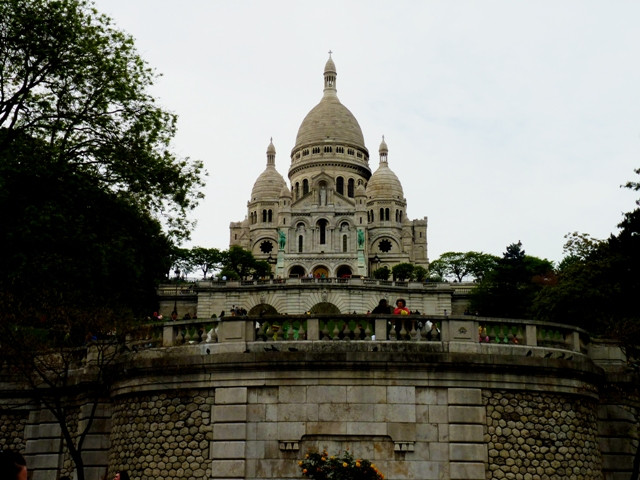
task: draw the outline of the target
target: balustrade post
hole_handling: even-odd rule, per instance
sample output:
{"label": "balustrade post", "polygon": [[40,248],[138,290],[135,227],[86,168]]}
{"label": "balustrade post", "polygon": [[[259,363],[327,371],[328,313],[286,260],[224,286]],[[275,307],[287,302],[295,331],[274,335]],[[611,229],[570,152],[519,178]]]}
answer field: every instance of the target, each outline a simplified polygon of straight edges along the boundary
{"label": "balustrade post", "polygon": [[165,323],[163,326],[163,346],[166,347],[174,346],[176,341],[176,329],[174,323]]}
{"label": "balustrade post", "polygon": [[571,334],[571,347],[573,351],[577,352],[581,352],[580,333],[574,330]]}
{"label": "balustrade post", "polygon": [[537,346],[537,327],[534,323],[534,325],[527,324],[525,330],[525,344],[529,346]]}
{"label": "balustrade post", "polygon": [[309,317],[307,320],[307,330],[306,334],[308,340],[312,340],[312,341],[321,339],[320,338],[319,318],[315,318]]}
{"label": "balustrade post", "polygon": [[386,318],[380,319],[382,318],[375,318],[375,335],[376,341],[383,341],[388,340],[387,335],[387,327],[388,319]]}

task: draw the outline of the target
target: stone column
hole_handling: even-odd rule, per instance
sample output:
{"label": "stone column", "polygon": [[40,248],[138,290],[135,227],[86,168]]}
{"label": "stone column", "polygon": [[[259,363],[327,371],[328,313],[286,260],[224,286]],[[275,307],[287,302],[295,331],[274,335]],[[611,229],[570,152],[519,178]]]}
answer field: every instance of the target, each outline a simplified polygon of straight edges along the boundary
{"label": "stone column", "polygon": [[61,430],[58,422],[48,409],[43,408],[31,411],[29,416],[28,423],[25,430],[26,446],[25,451],[25,456],[30,474],[31,480],[56,480],[58,477],[58,470],[62,465],[62,457],[59,452],[62,450],[62,445]]}
{"label": "stone column", "polygon": [[484,430],[486,423],[486,410],[483,405],[481,391],[480,389],[466,388],[448,388],[449,443],[450,476],[451,480],[485,480],[488,457],[487,447],[484,441]]}
{"label": "stone column", "polygon": [[224,479],[245,478],[246,464],[247,418],[248,389],[243,387],[235,388],[217,388],[215,392],[215,403],[212,408],[213,440],[211,444],[212,474],[211,479]]}

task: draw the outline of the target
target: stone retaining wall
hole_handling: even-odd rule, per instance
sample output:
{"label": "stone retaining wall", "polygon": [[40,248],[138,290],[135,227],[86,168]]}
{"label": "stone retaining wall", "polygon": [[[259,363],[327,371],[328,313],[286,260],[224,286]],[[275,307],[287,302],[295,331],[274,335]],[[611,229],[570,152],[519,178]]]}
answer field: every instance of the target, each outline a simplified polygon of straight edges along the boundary
{"label": "stone retaining wall", "polygon": [[111,447],[109,452],[110,478],[120,469],[128,470],[133,478],[166,479],[173,478],[206,479],[211,478],[210,443],[212,439],[211,416],[211,406],[214,400],[213,391],[174,390],[165,393],[117,398],[113,410],[113,422],[110,439]]}
{"label": "stone retaining wall", "polygon": [[489,456],[488,479],[541,480],[553,478],[570,478],[574,480],[601,479],[602,462],[598,442],[597,403],[587,397],[573,398],[569,396],[528,392],[484,391],[483,396],[487,410],[487,431],[485,436]]}

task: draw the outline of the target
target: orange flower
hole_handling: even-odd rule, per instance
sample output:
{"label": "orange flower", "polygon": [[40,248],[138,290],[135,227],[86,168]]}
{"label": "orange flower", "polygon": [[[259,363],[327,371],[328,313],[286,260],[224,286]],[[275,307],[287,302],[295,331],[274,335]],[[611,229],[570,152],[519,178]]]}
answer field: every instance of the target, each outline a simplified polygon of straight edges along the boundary
{"label": "orange flower", "polygon": [[307,469],[303,469],[302,473],[305,474],[307,473]]}
{"label": "orange flower", "polygon": [[355,465],[359,468],[361,466],[360,461],[356,461]]}
{"label": "orange flower", "polygon": [[348,463],[347,462],[343,462],[342,466],[345,467],[349,466],[348,465]]}

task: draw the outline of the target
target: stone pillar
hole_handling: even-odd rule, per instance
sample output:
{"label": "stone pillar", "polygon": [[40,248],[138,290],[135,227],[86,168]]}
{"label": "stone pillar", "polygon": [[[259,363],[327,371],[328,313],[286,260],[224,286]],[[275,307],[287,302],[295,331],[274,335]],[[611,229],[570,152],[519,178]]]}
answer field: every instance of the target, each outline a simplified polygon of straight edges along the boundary
{"label": "stone pillar", "polygon": [[[108,456],[110,445],[110,441],[112,406],[110,403],[99,403],[93,416],[93,420],[84,442],[82,456],[85,468],[85,478],[102,478],[107,470],[109,461]],[[81,406],[80,411],[80,415],[78,425],[78,434],[84,430],[92,414],[92,403]]]}
{"label": "stone pillar", "polygon": [[56,480],[58,477],[58,471],[62,464],[62,459],[60,453],[62,450],[62,445],[61,430],[58,422],[49,410],[44,408],[31,411],[29,416],[28,423],[25,430],[26,446],[25,451],[25,456],[30,474],[31,480]]}
{"label": "stone pillar", "polygon": [[486,478],[486,467],[488,460],[487,446],[484,440],[484,427],[486,423],[486,410],[483,405],[481,391],[480,389],[466,388],[448,388],[449,441],[450,477],[453,480],[482,480]]}
{"label": "stone pillar", "polygon": [[211,479],[224,479],[245,478],[246,464],[247,419],[248,389],[243,387],[235,388],[217,388],[215,392],[215,403],[212,408],[213,440],[211,444],[212,474]]}
{"label": "stone pillar", "polygon": [[[598,429],[600,450],[602,455],[602,467],[604,478],[608,480],[629,479],[632,471],[635,449],[632,432],[637,431],[636,425],[637,421],[631,410],[619,405],[600,405],[598,409]],[[635,442],[639,441],[636,433]]]}

